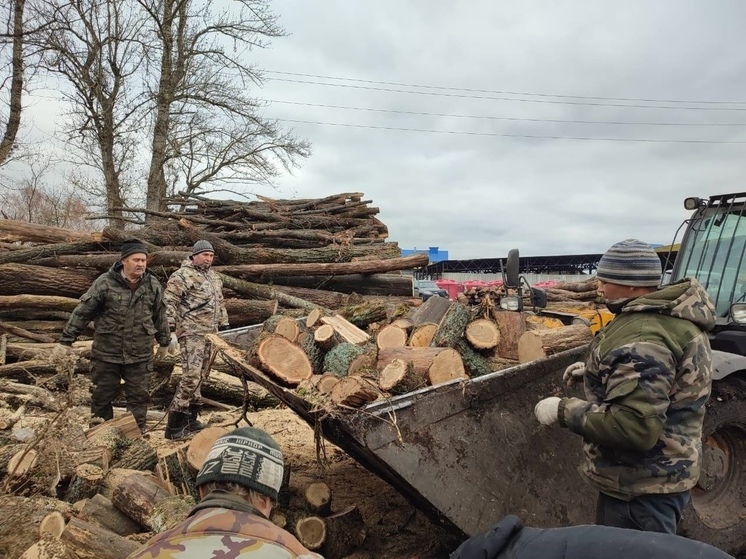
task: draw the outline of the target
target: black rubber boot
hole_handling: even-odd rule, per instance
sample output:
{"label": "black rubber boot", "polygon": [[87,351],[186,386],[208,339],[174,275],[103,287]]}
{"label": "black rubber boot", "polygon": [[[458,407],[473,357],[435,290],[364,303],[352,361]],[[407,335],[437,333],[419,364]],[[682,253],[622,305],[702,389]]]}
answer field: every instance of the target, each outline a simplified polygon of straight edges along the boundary
{"label": "black rubber boot", "polygon": [[179,411],[169,411],[168,414],[167,424],[164,435],[166,439],[177,440],[185,439],[191,436],[194,433],[188,429],[188,421],[189,417],[187,413]]}
{"label": "black rubber boot", "polygon": [[189,404],[188,421],[188,429],[193,432],[197,432],[203,429],[206,426],[198,420],[198,415],[202,408],[202,405],[198,404]]}

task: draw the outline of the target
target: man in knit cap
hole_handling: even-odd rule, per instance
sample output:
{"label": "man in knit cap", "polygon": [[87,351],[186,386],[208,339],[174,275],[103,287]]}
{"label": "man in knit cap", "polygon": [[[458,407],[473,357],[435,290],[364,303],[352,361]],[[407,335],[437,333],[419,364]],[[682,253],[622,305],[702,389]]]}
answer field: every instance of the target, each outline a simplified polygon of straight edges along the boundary
{"label": "man in knit cap", "polygon": [[536,419],[545,426],[557,424],[583,437],[585,458],[580,470],[590,484],[599,491],[596,515],[596,524],[650,531],[674,533],[700,472],[703,417],[711,388],[712,356],[707,332],[715,325],[714,305],[704,288],[692,277],[658,289],[662,266],[658,256],[646,243],[629,238],[612,246],[601,258],[596,273],[608,308],[617,316],[592,341],[586,361],[570,365],[564,373],[565,382],[583,381],[585,399],[549,397],[542,400],[535,407]]}
{"label": "man in knit cap", "polygon": [[168,280],[165,292],[168,322],[181,348],[182,362],[182,376],[169,411],[165,436],[169,439],[184,439],[203,427],[197,418],[201,407],[201,397],[200,384],[209,364],[211,350],[207,345],[206,335],[229,327],[228,318],[223,299],[221,278],[211,269],[214,256],[213,246],[207,240],[199,240],[194,245],[189,259],[184,261],[180,269],[173,273]]}
{"label": "man in knit cap", "polygon": [[262,430],[254,427],[242,427],[229,432],[216,440],[195,479],[201,501],[189,514],[186,520],[169,530],[158,534],[127,559],[212,559],[229,557],[235,559],[323,559],[321,556],[308,550],[292,535],[269,520],[271,511],[277,501],[283,478],[284,466],[282,453],[273,438]]}
{"label": "man in knit cap", "polygon": [[108,272],[98,277],[77,305],[62,333],[60,344],[70,346],[91,321],[95,321],[94,335],[91,353],[91,418],[113,419],[112,403],[119,393],[123,381],[127,408],[134,416],[140,429],[144,431],[146,423],[149,378],[153,368],[154,337],[160,345],[156,358],[163,358],[169,350],[175,353],[177,344],[171,344],[162,287],[158,280],[147,268],[147,249],[141,241],[133,238],[122,243],[120,259]]}

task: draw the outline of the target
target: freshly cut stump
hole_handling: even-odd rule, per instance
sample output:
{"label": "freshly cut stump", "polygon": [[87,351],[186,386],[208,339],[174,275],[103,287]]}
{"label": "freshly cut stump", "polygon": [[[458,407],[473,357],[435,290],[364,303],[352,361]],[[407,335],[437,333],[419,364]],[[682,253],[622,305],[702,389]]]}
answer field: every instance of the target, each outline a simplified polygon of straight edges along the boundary
{"label": "freshly cut stump", "polygon": [[379,386],[382,390],[396,394],[403,394],[414,390],[426,384],[424,377],[417,375],[412,362],[397,358],[384,367],[378,380]]}
{"label": "freshly cut stump", "polygon": [[435,356],[428,371],[428,378],[431,385],[435,385],[456,379],[464,379],[468,378],[465,372],[464,364],[460,354],[455,349],[447,348]]}
{"label": "freshly cut stump", "polygon": [[392,325],[387,325],[379,331],[376,337],[377,345],[380,350],[388,347],[405,347],[407,340],[407,334],[405,330]]}
{"label": "freshly cut stump", "polygon": [[500,338],[500,333],[496,323],[491,320],[482,318],[475,320],[467,324],[464,335],[473,348],[480,350],[491,349],[498,345]]}
{"label": "freshly cut stump", "polygon": [[326,516],[330,514],[331,510],[332,494],[331,490],[327,484],[323,482],[317,482],[309,485],[305,491],[305,499],[310,511],[317,515]]}
{"label": "freshly cut stump", "polygon": [[296,386],[303,380],[310,378],[313,374],[312,365],[308,356],[303,349],[283,336],[276,334],[270,334],[259,342],[256,349],[256,355],[264,369],[283,382],[291,386]]}

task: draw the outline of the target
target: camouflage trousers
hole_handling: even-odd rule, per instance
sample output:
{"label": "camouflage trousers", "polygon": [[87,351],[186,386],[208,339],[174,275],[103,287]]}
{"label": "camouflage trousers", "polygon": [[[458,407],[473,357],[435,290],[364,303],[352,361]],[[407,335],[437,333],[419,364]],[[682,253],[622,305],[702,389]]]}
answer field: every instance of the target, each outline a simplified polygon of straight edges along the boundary
{"label": "camouflage trousers", "polygon": [[211,347],[207,342],[204,336],[198,335],[187,335],[179,338],[182,360],[182,376],[173,399],[171,409],[175,411],[186,411],[191,404],[199,404],[201,399],[201,384],[208,371],[204,371],[211,355]]}
{"label": "camouflage trousers", "polygon": [[112,403],[123,388],[126,400],[126,407],[133,415],[141,431],[145,431],[149,395],[148,390],[150,377],[153,370],[153,359],[137,363],[128,364],[112,363],[92,359],[90,368],[92,385],[91,390],[91,415],[106,420],[113,419],[113,408]]}

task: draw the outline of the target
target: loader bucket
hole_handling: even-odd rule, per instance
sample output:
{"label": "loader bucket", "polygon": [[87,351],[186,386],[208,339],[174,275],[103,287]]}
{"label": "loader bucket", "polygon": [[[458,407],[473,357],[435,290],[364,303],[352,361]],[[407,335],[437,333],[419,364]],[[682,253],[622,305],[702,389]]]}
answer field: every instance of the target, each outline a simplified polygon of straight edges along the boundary
{"label": "loader bucket", "polygon": [[[580,359],[586,347],[569,350],[546,359],[517,366],[465,381],[456,380],[374,403],[355,412],[341,412],[338,416],[320,415],[295,391],[281,386],[242,359],[243,353],[223,342],[217,345],[228,361],[241,368],[250,379],[265,387],[311,425],[317,425],[324,437],[344,450],[362,465],[386,481],[435,521],[458,534],[473,535],[486,529],[506,514],[517,514],[528,525],[547,527],[592,523],[596,494],[583,481],[577,469],[581,459],[581,440],[565,428],[541,426],[533,416],[533,406],[542,397],[563,394],[562,373],[567,365]],[[222,338],[235,341],[247,340],[245,332],[238,336],[225,332]]]}

